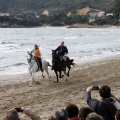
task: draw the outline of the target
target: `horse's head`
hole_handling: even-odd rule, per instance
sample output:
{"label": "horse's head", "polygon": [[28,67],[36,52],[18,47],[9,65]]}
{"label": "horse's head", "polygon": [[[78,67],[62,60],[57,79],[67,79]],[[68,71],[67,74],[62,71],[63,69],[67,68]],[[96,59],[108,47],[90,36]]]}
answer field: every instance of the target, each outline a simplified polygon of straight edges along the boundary
{"label": "horse's head", "polygon": [[34,56],[31,54],[33,53],[27,52],[28,54],[27,59],[28,63],[30,63]]}
{"label": "horse's head", "polygon": [[53,62],[57,60],[56,59],[58,55],[55,50],[52,50],[52,60]]}

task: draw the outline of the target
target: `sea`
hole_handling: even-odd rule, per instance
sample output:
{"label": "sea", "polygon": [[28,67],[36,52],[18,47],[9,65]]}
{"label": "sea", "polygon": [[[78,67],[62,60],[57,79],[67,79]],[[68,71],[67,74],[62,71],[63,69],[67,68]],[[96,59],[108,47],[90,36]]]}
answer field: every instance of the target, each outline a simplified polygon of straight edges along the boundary
{"label": "sea", "polygon": [[0,75],[7,74],[17,74],[28,73],[27,52],[27,51],[31,51],[34,47],[34,44],[38,44],[42,54],[42,59],[46,59],[47,61],[51,63],[52,57],[52,53],[51,49],[55,49],[60,45],[61,41],[65,41],[64,42],[67,47],[69,52],[67,56],[74,60],[75,63],[81,63],[86,62],[91,60],[95,60],[107,57],[118,55],[120,54],[120,29],[110,28],[76,28],[56,27],[42,27],[38,28],[0,28]]}

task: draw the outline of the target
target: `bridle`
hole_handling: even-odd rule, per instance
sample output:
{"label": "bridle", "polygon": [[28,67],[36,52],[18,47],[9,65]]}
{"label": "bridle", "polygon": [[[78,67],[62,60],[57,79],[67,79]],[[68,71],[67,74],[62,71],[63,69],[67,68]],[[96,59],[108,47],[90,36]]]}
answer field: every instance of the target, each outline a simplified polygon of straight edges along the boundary
{"label": "bridle", "polygon": [[[28,53],[30,55],[30,59],[27,58],[28,63],[30,63],[32,59],[32,54]],[[31,66],[30,66],[29,70],[32,68],[35,63],[35,60]]]}
{"label": "bridle", "polygon": [[29,53],[30,57],[30,59],[27,58],[28,63],[30,63],[32,59],[32,54]]}

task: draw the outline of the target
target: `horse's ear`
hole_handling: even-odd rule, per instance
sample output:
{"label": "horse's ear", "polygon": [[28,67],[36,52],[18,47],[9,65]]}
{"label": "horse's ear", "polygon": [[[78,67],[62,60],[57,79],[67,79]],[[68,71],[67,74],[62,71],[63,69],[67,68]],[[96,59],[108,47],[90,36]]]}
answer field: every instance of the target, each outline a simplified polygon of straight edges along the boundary
{"label": "horse's ear", "polygon": [[30,56],[30,52],[28,51],[27,52]]}

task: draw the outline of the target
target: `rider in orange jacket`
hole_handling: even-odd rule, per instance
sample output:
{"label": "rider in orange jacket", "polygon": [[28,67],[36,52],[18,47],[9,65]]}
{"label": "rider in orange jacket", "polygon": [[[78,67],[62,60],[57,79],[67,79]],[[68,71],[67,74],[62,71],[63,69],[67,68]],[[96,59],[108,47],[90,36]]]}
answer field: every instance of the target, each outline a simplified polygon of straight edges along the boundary
{"label": "rider in orange jacket", "polygon": [[38,63],[39,61],[41,71],[43,71],[42,66],[41,53],[38,46],[35,44],[34,47],[34,51],[33,49],[34,55],[34,57],[37,61],[38,59]]}

